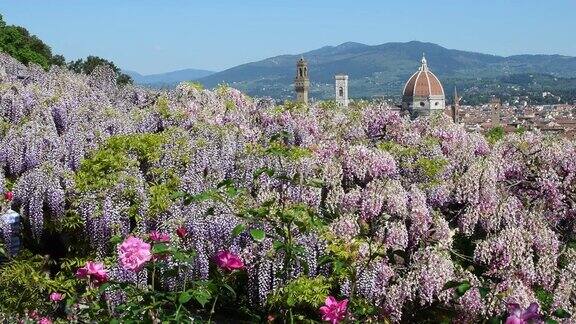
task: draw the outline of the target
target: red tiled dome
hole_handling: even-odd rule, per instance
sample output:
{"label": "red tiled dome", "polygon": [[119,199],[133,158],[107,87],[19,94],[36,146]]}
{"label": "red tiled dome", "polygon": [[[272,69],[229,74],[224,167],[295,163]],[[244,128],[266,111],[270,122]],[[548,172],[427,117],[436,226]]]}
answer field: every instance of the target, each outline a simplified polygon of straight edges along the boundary
{"label": "red tiled dome", "polygon": [[440,82],[436,76],[428,69],[427,64],[424,57],[422,60],[422,65],[418,71],[412,75],[404,87],[403,96],[409,97],[413,97],[444,96],[444,91],[442,86]]}

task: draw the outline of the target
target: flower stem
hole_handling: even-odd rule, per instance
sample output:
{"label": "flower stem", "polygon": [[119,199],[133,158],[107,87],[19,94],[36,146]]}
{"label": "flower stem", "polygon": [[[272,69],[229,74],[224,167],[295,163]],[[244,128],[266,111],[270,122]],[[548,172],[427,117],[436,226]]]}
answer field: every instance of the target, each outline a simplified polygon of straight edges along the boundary
{"label": "flower stem", "polygon": [[215,313],[215,306],[217,302],[218,298],[218,294],[215,298],[213,303],[211,309],[208,321],[208,324],[212,323],[211,322],[212,315]]}

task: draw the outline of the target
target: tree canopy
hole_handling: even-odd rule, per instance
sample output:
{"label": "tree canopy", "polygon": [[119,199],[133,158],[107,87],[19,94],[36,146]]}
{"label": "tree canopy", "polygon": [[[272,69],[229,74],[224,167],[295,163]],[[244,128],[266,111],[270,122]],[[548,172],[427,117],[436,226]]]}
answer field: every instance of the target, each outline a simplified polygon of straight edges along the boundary
{"label": "tree canopy", "polygon": [[7,25],[0,13],[0,51],[5,52],[25,64],[32,62],[41,65],[44,69],[48,69],[52,65],[64,65],[64,57],[60,55],[53,55],[50,47],[36,36],[32,35],[24,27]]}
{"label": "tree canopy", "polygon": [[120,69],[112,62],[96,56],[89,56],[85,59],[80,59],[66,63],[65,57],[61,55],[53,54],[51,48],[35,35],[31,35],[29,31],[24,27],[18,26],[7,25],[0,13],[0,51],[8,54],[24,64],[35,63],[47,70],[53,65],[66,66],[70,69],[78,73],[90,74],[98,65],[108,65],[116,72],[118,84],[123,84],[132,83],[132,79],[127,75],[122,73]]}
{"label": "tree canopy", "polygon": [[95,56],[89,56],[85,59],[79,59],[68,63],[67,66],[69,69],[77,73],[81,73],[90,74],[97,67],[103,65],[108,65],[117,75],[117,83],[121,85],[125,84],[132,83],[132,78],[129,76],[121,72],[120,68],[119,68],[112,62],[108,60]]}

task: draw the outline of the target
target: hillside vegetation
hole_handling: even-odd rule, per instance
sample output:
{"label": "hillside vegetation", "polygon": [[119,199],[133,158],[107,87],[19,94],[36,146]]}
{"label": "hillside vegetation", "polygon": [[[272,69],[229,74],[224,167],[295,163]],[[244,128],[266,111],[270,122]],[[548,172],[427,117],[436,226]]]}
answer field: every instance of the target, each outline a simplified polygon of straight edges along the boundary
{"label": "hillside vegetation", "polygon": [[117,82],[121,84],[133,83],[131,77],[121,72],[119,68],[112,62],[102,58],[94,56],[89,56],[85,59],[80,59],[66,63],[64,56],[53,54],[51,48],[36,36],[31,34],[25,27],[7,25],[0,13],[0,52],[6,53],[24,64],[28,64],[32,63],[40,65],[43,69],[48,70],[53,65],[60,66],[64,66],[78,73],[90,74],[97,66],[106,65],[110,67],[117,75]]}
{"label": "hillside vegetation", "polygon": [[[350,75],[350,96],[354,98],[366,98],[382,96],[400,98],[404,84],[418,68],[424,52],[430,68],[442,81],[449,97],[456,85],[464,96],[465,103],[477,103],[482,95],[495,94],[507,99],[515,87],[519,87],[520,95],[527,96],[536,103],[542,99],[542,91],[559,92],[564,102],[576,99],[576,58],[557,55],[521,55],[504,57],[450,49],[434,44],[414,41],[405,43],[388,43],[373,46],[357,43],[345,43],[338,46],[329,46],[297,55],[282,55],[251,63],[240,65],[198,80],[209,88],[226,82],[254,96],[270,96],[280,99],[292,98],[293,94],[293,81],[296,61],[303,55],[309,63],[312,86],[311,91],[312,97],[319,99],[333,98],[334,75],[344,73]],[[537,78],[530,84],[515,83],[516,75],[531,75],[547,75],[552,78],[558,78],[554,83],[542,82]],[[510,83],[500,87],[503,79],[507,79]]]}

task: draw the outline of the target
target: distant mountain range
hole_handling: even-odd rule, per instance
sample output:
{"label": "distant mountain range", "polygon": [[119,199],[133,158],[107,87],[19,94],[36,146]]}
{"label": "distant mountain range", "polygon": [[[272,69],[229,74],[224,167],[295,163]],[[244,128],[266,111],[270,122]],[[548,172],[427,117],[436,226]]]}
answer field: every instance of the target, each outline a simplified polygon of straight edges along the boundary
{"label": "distant mountain range", "polygon": [[[302,56],[308,61],[311,81],[311,97],[319,99],[333,98],[334,75],[340,73],[348,74],[350,78],[350,96],[354,98],[366,98],[384,96],[399,96],[404,84],[411,75],[419,67],[422,54],[425,53],[430,69],[441,79],[448,96],[456,85],[465,94],[472,95],[499,91],[509,95],[518,90],[540,96],[542,91],[558,90],[565,96],[574,96],[571,100],[576,99],[576,57],[556,55],[518,55],[505,57],[450,49],[431,43],[414,41],[405,43],[388,43],[372,46],[359,43],[349,42],[336,46],[328,46],[301,54],[283,55],[241,65],[216,73],[204,71],[204,76],[192,73],[188,76],[180,71],[157,75],[146,81],[153,80],[157,83],[172,84],[183,79],[196,80],[209,88],[225,83],[244,91],[253,96],[268,96],[278,99],[293,98],[293,82],[296,60]],[[522,85],[516,85],[515,80],[522,80]],[[138,78],[134,78],[137,83],[143,83]],[[541,84],[541,79],[546,81]]]}
{"label": "distant mountain range", "polygon": [[213,74],[216,72],[197,69],[184,69],[182,70],[158,74],[143,75],[133,71],[122,71],[127,75],[131,76],[135,83],[156,88],[169,88],[173,87],[179,83],[185,81],[193,81]]}

